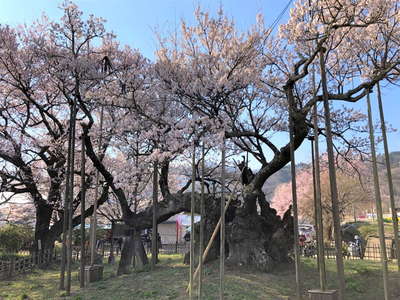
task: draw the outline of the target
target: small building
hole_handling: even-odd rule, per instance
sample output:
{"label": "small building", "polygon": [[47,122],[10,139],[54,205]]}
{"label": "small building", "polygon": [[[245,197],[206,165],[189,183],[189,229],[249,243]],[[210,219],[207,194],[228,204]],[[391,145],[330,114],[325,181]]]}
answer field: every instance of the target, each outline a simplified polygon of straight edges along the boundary
{"label": "small building", "polygon": [[[162,244],[167,244],[184,243],[184,236],[187,231],[190,230],[190,215],[185,213],[181,213],[171,217],[167,220],[159,224],[158,225],[158,232],[160,235]],[[195,214],[195,223],[200,222],[200,216]]]}

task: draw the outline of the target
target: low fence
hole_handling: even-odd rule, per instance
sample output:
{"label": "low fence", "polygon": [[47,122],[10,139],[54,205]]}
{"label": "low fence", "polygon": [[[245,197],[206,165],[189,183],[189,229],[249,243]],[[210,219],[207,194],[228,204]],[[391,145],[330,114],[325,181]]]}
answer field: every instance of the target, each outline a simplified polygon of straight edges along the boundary
{"label": "low fence", "polygon": [[190,243],[186,242],[188,243],[170,244],[163,244],[161,249],[160,247],[160,253],[167,254],[184,254],[190,251]]}
{"label": "low fence", "polygon": [[[40,253],[19,252],[18,254],[24,256],[13,256],[6,260],[0,260],[0,280],[13,277],[19,274],[30,272],[36,267],[43,266],[57,260],[61,260],[61,252],[55,248],[53,249],[46,250],[39,254]],[[186,243],[163,244],[159,250],[160,253],[167,254],[183,254],[189,252],[190,243],[186,242]],[[98,244],[97,251],[102,257],[109,258],[111,251],[111,243],[105,241],[104,243]],[[78,262],[81,258],[81,250],[79,246],[73,246],[72,251],[72,259]],[[121,245],[114,243],[113,248],[113,254],[116,256],[120,255],[121,251]],[[151,253],[151,244],[145,246],[146,253]],[[85,249],[86,255],[88,255],[88,249]]]}
{"label": "low fence", "polygon": [[37,253],[31,254],[27,256],[17,257],[10,257],[9,260],[0,260],[0,279],[11,278],[18,274],[25,273],[30,271],[37,266],[45,265],[57,259],[58,253],[54,250],[51,249],[43,251],[42,253]]}
{"label": "low fence", "polygon": [[[343,256],[345,259],[356,260],[362,259],[371,260],[381,260],[381,248],[379,244],[369,244],[363,249],[361,256],[356,250],[351,248],[352,247],[347,247],[343,248]],[[336,259],[336,249],[334,245],[328,245],[330,246],[325,246],[324,250],[325,258],[328,259]],[[312,246],[314,247],[309,248],[301,253],[304,257],[312,257],[317,258],[317,251],[316,246]],[[394,249],[391,247],[386,247],[387,257],[389,259],[396,259]]]}
{"label": "low fence", "polygon": [[[185,242],[183,243],[174,243],[162,244],[159,250],[159,253],[166,254],[184,254],[190,251],[190,242]],[[107,258],[111,255],[111,242],[103,242],[98,244],[96,248],[97,253],[101,255],[102,257]],[[73,246],[72,256],[73,260],[79,261],[81,256],[80,250],[80,246]],[[113,248],[113,256],[119,256],[122,250],[122,244],[114,243]],[[143,243],[146,253],[149,254],[151,253],[151,243]],[[89,252],[89,248],[84,251],[88,254]]]}

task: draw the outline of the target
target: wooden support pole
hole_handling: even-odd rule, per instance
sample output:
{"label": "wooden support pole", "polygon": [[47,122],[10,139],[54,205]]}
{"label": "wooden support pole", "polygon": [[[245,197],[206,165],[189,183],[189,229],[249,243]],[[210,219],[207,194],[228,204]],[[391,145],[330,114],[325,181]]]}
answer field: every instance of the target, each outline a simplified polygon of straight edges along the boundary
{"label": "wooden support pole", "polygon": [[85,285],[84,275],[85,263],[85,208],[86,187],[85,178],[85,148],[84,137],[82,134],[81,141],[81,231],[80,229],[81,235],[81,246],[80,269],[80,286],[82,289]]}
{"label": "wooden support pole", "polygon": [[389,300],[388,283],[388,274],[387,257],[385,239],[383,219],[382,212],[382,204],[380,190],[378,173],[376,157],[374,131],[372,117],[370,99],[370,95],[368,92],[367,96],[368,116],[369,131],[371,151],[372,164],[374,184],[375,196],[376,208],[378,224],[378,228],[380,244],[381,254],[381,259],[383,275],[384,297],[385,300]]}
{"label": "wooden support pole", "polygon": [[339,300],[345,300],[345,286],[344,269],[342,247],[341,227],[340,220],[339,205],[337,183],[335,167],[335,160],[334,155],[332,133],[330,115],[330,111],[328,95],[328,91],[326,74],[325,63],[325,53],[326,49],[322,48],[320,54],[320,60],[321,80],[323,92],[324,114],[325,120],[328,163],[330,185],[331,195],[332,209],[336,255],[337,274],[339,285]]}
{"label": "wooden support pole", "polygon": [[317,105],[315,103],[313,110],[313,116],[314,138],[314,166],[315,188],[316,220],[317,247],[318,251],[318,261],[320,285],[321,290],[326,290],[326,277],[325,256],[324,249],[323,226],[323,219],[322,212],[321,193],[320,172],[319,149],[318,121],[317,109]]}
{"label": "wooden support pole", "polygon": [[[202,256],[202,263],[204,264],[205,261],[213,243],[219,231],[221,224],[221,217],[215,227],[210,239],[204,252]],[[224,212],[225,214],[231,202],[232,198],[233,197],[229,197],[227,202],[225,206]],[[200,265],[198,265],[195,272],[193,276],[194,280],[196,279],[200,269]],[[186,290],[186,292],[189,292],[190,286],[190,282]]]}
{"label": "wooden support pole", "polygon": [[[96,245],[97,217],[97,213],[99,189],[99,177],[100,175],[98,170],[96,170],[96,181],[94,197],[94,205],[93,214],[91,220],[90,235],[91,233],[90,240],[90,265],[93,266],[95,261],[96,251]],[[98,155],[101,155],[102,144],[103,130],[104,107],[102,104],[101,108],[100,117],[100,132],[98,148]]]}
{"label": "wooden support pole", "polygon": [[67,252],[67,247],[66,249],[67,241],[68,221],[69,219],[68,215],[69,213],[68,209],[69,193],[69,188],[70,174],[71,170],[70,169],[71,165],[72,135],[73,108],[71,106],[70,111],[68,141],[67,166],[66,171],[66,182],[64,198],[63,222],[63,229],[62,244],[61,257],[60,276],[59,289],[64,291],[65,287],[65,272]]}
{"label": "wooden support pole", "polygon": [[225,163],[226,155],[225,150],[226,152],[225,145],[225,137],[223,137],[222,147],[222,151],[221,182],[221,202],[220,207],[221,211],[220,240],[220,279],[219,277],[220,283],[220,300],[224,300],[224,287],[225,259]]}
{"label": "wooden support pole", "polygon": [[194,242],[195,238],[194,221],[195,197],[195,175],[196,170],[195,161],[196,148],[194,140],[193,142],[192,156],[192,160],[191,167],[192,165],[191,186],[191,201],[190,218],[191,222],[190,241],[190,278],[189,282],[190,286],[189,295],[190,300],[192,300],[194,296],[193,295],[194,282],[193,278],[194,270]]}
{"label": "wooden support pole", "polygon": [[68,212],[69,210],[68,219],[68,235],[67,242],[67,261],[66,259],[67,265],[66,267],[67,271],[67,278],[66,295],[68,296],[70,295],[71,287],[72,250],[72,230],[73,208],[74,186],[74,181],[75,145],[76,120],[76,113],[77,109],[76,100],[74,99],[73,107],[72,126],[71,149],[70,170],[69,177],[70,175],[69,186],[69,190],[68,197],[69,195],[68,204]]}
{"label": "wooden support pole", "polygon": [[390,199],[390,204],[392,216],[393,228],[394,238],[396,250],[396,254],[398,271],[400,272],[400,249],[399,234],[397,213],[394,196],[394,190],[392,176],[390,158],[387,137],[385,121],[382,100],[381,91],[379,81],[377,84],[377,88],[378,94],[377,92],[378,99],[380,118],[382,135],[384,147],[385,160],[387,173],[389,191]]}
{"label": "wooden support pole", "polygon": [[115,263],[114,250],[114,220],[112,220],[111,223],[112,223],[111,228],[111,234],[110,249],[110,253],[108,261],[109,264],[113,264]]}
{"label": "wooden support pole", "polygon": [[201,160],[201,186],[200,213],[201,217],[200,224],[199,250],[199,259],[198,257],[199,265],[199,272],[198,295],[198,299],[200,300],[202,297],[202,290],[203,270],[203,265],[202,254],[204,250],[204,233],[205,219],[204,221],[205,215],[205,205],[204,192],[205,185],[204,181],[205,169],[205,146],[203,141],[202,145]]}
{"label": "wooden support pole", "polygon": [[302,300],[302,287],[303,283],[300,262],[299,236],[298,225],[298,209],[297,200],[296,173],[295,160],[294,137],[294,123],[293,119],[294,115],[294,109],[295,105],[292,87],[287,86],[286,91],[289,103],[289,124],[290,146],[291,170],[292,197],[293,219],[294,241],[295,263],[296,285],[296,296],[298,300]]}
{"label": "wooden support pole", "polygon": [[152,236],[151,251],[152,255],[151,260],[151,269],[154,270],[156,265],[158,256],[157,253],[157,221],[158,215],[157,217],[158,199],[158,166],[157,162],[154,162],[153,179],[153,209],[152,230]]}
{"label": "wooden support pole", "polygon": [[[309,141],[310,139],[311,146],[311,152],[312,172],[313,191],[314,203],[314,218],[315,230],[318,230],[317,209],[317,196],[316,185],[315,166],[315,162],[314,145],[314,141],[315,137],[313,136],[308,136]],[[320,270],[320,266],[319,265],[320,262],[317,256],[317,269]],[[318,239],[317,241],[317,248],[318,246]],[[318,252],[317,255],[318,257]]]}

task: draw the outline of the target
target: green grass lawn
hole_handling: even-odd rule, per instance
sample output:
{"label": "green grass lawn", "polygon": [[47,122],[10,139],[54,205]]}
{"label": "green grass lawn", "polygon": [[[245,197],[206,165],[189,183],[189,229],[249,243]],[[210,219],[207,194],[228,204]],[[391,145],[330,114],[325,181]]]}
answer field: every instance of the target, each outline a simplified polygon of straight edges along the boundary
{"label": "green grass lawn", "polygon": [[[188,266],[182,264],[182,255],[161,255],[161,262],[153,272],[146,270],[134,271],[130,274],[116,277],[116,266],[105,265],[104,280],[92,284],[83,290],[79,289],[76,265],[73,276],[72,296],[67,298],[64,292],[57,291],[59,273],[58,268],[54,266],[48,270],[36,270],[35,272],[17,277],[13,280],[0,282],[0,298],[16,300],[23,299],[27,296],[31,299],[91,299],[95,300],[154,299],[189,299],[185,292],[188,282]],[[238,270],[227,266],[225,290],[226,299],[287,299],[295,293],[295,278],[293,266],[283,266],[274,272],[269,274],[247,269]],[[380,264],[376,262],[354,260],[356,261],[345,261],[347,290],[346,299],[378,300],[383,298]],[[204,285],[204,299],[217,299],[219,291],[219,278],[218,261],[206,266]],[[305,258],[302,262],[302,273],[305,279],[305,290],[318,287],[318,276],[315,260]],[[400,277],[395,268],[395,264],[390,264],[390,277],[391,299],[400,299]],[[329,288],[336,287],[335,261],[329,259],[327,265]]]}

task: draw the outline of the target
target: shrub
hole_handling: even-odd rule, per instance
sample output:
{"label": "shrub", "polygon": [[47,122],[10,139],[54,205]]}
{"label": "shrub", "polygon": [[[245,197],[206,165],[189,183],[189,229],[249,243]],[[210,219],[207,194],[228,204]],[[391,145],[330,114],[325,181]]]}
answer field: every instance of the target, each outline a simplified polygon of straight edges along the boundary
{"label": "shrub", "polygon": [[0,227],[0,249],[6,253],[16,253],[24,247],[28,247],[33,241],[34,237],[33,231],[30,227],[23,225],[8,224]]}

